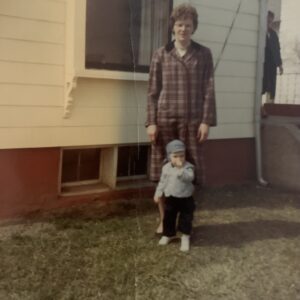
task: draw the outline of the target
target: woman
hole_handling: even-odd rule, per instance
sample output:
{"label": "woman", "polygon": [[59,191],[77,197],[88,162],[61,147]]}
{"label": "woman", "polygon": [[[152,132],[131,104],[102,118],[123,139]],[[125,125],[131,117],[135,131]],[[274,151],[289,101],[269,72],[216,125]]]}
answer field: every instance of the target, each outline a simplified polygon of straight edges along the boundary
{"label": "woman", "polygon": [[[201,185],[202,179],[202,143],[208,138],[209,126],[216,126],[216,118],[215,99],[212,55],[209,49],[195,42],[191,38],[198,26],[198,17],[196,9],[188,4],[181,4],[173,9],[170,19],[170,27],[174,36],[174,40],[165,46],[160,48],[154,53],[150,67],[148,94],[147,117],[147,133],[152,143],[150,174],[150,179],[158,182],[165,154],[165,145],[173,139],[179,139],[184,142],[187,148],[187,160],[196,166],[196,184]],[[161,221],[156,233],[162,233],[163,203],[161,200],[159,207]]]}

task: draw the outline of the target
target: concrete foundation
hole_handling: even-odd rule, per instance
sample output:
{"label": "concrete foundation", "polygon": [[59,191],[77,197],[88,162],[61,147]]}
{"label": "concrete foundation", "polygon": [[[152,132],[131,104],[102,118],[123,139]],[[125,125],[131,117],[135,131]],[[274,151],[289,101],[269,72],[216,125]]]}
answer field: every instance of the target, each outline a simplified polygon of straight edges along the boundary
{"label": "concrete foundation", "polygon": [[300,191],[300,118],[276,117],[270,117],[264,121],[262,128],[262,155],[264,179],[271,185],[293,191]]}

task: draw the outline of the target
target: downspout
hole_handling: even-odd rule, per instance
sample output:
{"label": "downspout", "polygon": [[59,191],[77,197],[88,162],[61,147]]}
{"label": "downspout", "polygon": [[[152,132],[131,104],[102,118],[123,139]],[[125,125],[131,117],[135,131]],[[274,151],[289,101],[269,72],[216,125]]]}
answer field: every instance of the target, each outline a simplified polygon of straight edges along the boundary
{"label": "downspout", "polygon": [[262,171],[262,157],[261,134],[261,113],[262,97],[261,92],[262,90],[263,72],[264,57],[265,45],[266,29],[267,25],[267,0],[260,0],[260,5],[259,9],[260,13],[259,26],[258,34],[259,32],[258,41],[257,59],[256,72],[256,90],[255,94],[254,117],[255,126],[254,130],[255,138],[256,160],[256,165],[257,179],[260,184],[265,186],[269,183],[263,178]]}

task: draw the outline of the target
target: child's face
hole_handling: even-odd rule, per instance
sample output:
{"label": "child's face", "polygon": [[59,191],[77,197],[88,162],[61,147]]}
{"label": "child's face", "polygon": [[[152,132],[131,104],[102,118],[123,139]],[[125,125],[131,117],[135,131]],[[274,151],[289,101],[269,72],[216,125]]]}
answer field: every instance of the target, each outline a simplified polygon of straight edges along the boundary
{"label": "child's face", "polygon": [[175,166],[178,167],[182,167],[185,162],[185,152],[175,152],[177,153],[172,153],[170,156],[171,163]]}

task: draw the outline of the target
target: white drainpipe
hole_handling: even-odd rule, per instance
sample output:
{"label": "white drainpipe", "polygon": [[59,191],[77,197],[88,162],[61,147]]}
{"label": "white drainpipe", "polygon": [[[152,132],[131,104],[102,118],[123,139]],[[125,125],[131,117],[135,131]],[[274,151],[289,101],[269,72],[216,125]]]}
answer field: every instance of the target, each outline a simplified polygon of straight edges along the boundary
{"label": "white drainpipe", "polygon": [[256,157],[256,161],[257,179],[259,183],[263,185],[269,184],[263,179],[262,172],[261,134],[261,113],[262,97],[261,93],[262,89],[263,71],[264,57],[265,45],[265,41],[267,26],[267,0],[260,0],[260,14],[259,25],[258,48],[257,55],[256,78],[256,87],[254,112],[255,114],[254,118],[255,126],[255,137]]}

